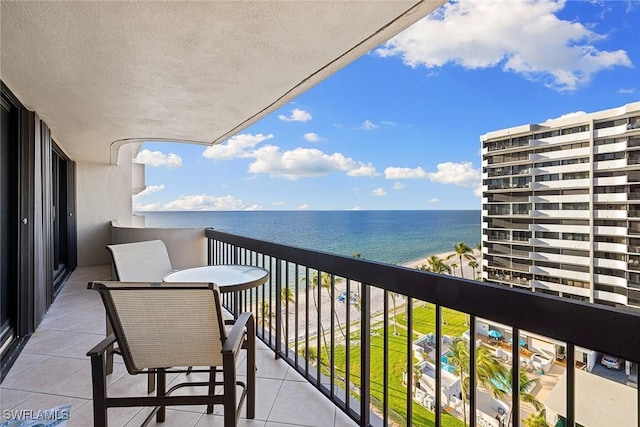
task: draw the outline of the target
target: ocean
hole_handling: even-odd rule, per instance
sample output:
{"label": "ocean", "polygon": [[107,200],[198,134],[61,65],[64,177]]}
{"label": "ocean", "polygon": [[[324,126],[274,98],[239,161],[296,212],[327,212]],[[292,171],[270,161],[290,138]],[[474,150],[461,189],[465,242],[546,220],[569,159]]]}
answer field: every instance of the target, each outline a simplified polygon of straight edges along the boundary
{"label": "ocean", "polygon": [[402,264],[422,258],[429,255],[451,251],[455,243],[463,241],[473,248],[481,241],[481,214],[479,210],[431,210],[425,211],[412,210],[408,211],[194,211],[172,212],[138,212],[146,217],[146,226],[156,228],[182,227],[213,228],[222,231],[268,241],[351,256],[359,252],[363,258],[382,262]]}

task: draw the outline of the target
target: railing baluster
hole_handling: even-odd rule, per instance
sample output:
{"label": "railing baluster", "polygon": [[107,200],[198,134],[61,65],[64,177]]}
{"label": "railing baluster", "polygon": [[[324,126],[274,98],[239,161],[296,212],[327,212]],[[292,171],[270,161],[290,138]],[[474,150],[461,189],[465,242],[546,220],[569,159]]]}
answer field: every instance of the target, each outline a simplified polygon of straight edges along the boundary
{"label": "railing baluster", "polygon": [[275,308],[275,358],[278,359],[282,353],[282,329],[281,331],[282,323],[282,289],[282,275],[281,262],[279,259],[275,259]]}
{"label": "railing baluster", "polygon": [[567,342],[566,355],[566,412],[566,427],[575,427],[575,347],[573,343]]}
{"label": "railing baluster", "polygon": [[389,356],[388,352],[389,346],[389,337],[388,333],[389,325],[389,310],[388,297],[389,293],[386,289],[383,294],[383,332],[383,397],[382,401],[383,405],[383,426],[389,426],[389,414],[388,393],[389,383],[388,385],[389,371]]}
{"label": "railing baluster", "polygon": [[[350,383],[351,385],[350,376],[350,362],[351,340],[351,310],[350,299],[346,313],[346,341],[345,346],[346,350],[345,355],[345,407],[348,412],[350,409]],[[348,296],[351,297],[351,281],[348,277],[346,280],[346,291]]]}
{"label": "railing baluster", "polygon": [[[470,315],[469,320],[470,344],[469,342],[470,352],[470,359],[469,376],[470,384],[469,389],[470,393],[469,406],[469,415],[470,427],[475,427],[476,425],[476,373],[476,340],[475,336],[476,326],[476,318],[474,315]],[[464,398],[463,403],[464,405]]]}
{"label": "railing baluster", "polygon": [[[310,279],[309,272],[310,272],[309,268],[305,266],[305,325],[305,365],[304,369],[305,373],[305,377],[309,378],[309,322],[310,324],[309,296]],[[316,353],[319,355],[319,352]]]}
{"label": "railing baluster", "polygon": [[413,425],[413,400],[412,398],[414,370],[413,361],[413,355],[411,338],[413,329],[413,298],[407,298],[407,304],[406,308],[407,318],[407,345],[406,349],[407,381],[406,409],[407,415],[407,425],[409,426]]}
{"label": "railing baluster", "polygon": [[322,302],[321,298],[322,278],[322,272],[319,270],[317,270],[317,282],[315,292],[316,290],[317,312],[317,336],[318,360],[316,372],[316,384],[319,388],[321,384],[321,362],[322,358],[321,341],[326,339],[323,329],[321,325]]}
{"label": "railing baluster", "polygon": [[365,361],[370,361],[371,349],[371,342],[370,337],[371,331],[370,312],[370,288],[368,284],[362,283],[361,300],[361,360],[360,374],[361,372],[360,397],[360,426],[365,427],[370,424],[370,365]]}
{"label": "railing baluster", "polygon": [[442,387],[441,370],[441,365],[440,360],[442,352],[442,336],[441,313],[442,307],[438,304],[435,305],[435,314],[436,318],[435,323],[436,330],[435,331],[435,354],[436,358],[435,379],[435,424],[437,427],[441,426],[441,391]]}
{"label": "railing baluster", "polygon": [[520,426],[520,397],[519,393],[520,387],[520,379],[519,344],[520,336],[518,327],[513,327],[512,330],[512,373],[512,404],[511,413],[513,426]]}
{"label": "railing baluster", "polygon": [[299,301],[298,297],[299,293],[299,268],[298,264],[294,264],[294,285],[295,299],[294,303],[295,307],[294,314],[294,322],[295,340],[294,344],[295,358],[295,367],[297,371],[299,364]]}
{"label": "railing baluster", "polygon": [[330,374],[329,382],[330,390],[330,396],[333,400],[334,396],[335,376],[335,362],[334,358],[336,337],[335,331],[336,327],[335,320],[337,314],[335,304],[335,276],[331,274],[330,279],[331,288],[329,293],[330,295],[330,309],[331,341],[329,358],[330,362],[329,370]]}

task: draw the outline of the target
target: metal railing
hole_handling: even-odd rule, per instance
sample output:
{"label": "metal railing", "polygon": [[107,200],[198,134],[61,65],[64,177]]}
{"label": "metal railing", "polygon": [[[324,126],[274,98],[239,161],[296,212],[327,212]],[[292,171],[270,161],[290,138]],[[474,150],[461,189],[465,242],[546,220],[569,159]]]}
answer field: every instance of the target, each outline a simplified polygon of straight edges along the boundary
{"label": "metal railing", "polygon": [[[256,314],[259,338],[284,360],[361,426],[412,425],[453,425],[460,420],[444,411],[450,403],[444,394],[443,369],[435,369],[434,407],[443,409],[427,413],[414,401],[416,369],[413,344],[419,309],[429,304],[435,319],[442,319],[443,310],[454,310],[464,314],[471,331],[477,331],[476,325],[489,321],[509,327],[513,342],[518,342],[520,331],[549,338],[564,345],[563,357],[567,367],[575,367],[576,347],[614,355],[634,363],[640,362],[640,314],[488,283],[479,282],[381,263],[263,241],[207,229],[209,265],[238,263],[263,267],[271,272],[269,281],[260,287],[246,291],[238,298],[240,311],[251,311]],[[467,397],[468,414],[479,414],[479,385],[476,376],[476,355],[481,343],[475,339],[468,339],[469,356],[468,377],[471,391]],[[566,369],[565,412],[561,414],[567,427],[576,424],[575,368]],[[509,423],[520,427],[520,377],[514,374],[507,392],[511,397]],[[444,324],[435,320],[433,343],[437,365],[443,350]],[[512,372],[519,372],[522,351],[515,345],[509,349]],[[469,415],[468,426],[482,425],[479,417]],[[233,297],[224,301],[225,306],[233,311]],[[640,407],[640,394],[636,393],[636,413]],[[400,386],[398,377],[407,379],[404,387]],[[394,335],[395,328],[399,328],[405,334]]]}

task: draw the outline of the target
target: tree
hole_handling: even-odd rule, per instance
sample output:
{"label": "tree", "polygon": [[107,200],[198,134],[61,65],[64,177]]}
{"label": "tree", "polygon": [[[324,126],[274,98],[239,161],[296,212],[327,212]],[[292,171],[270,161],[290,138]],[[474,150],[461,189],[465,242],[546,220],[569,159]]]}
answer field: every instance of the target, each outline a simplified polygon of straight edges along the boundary
{"label": "tree", "polygon": [[400,334],[397,332],[397,324],[396,303],[396,297],[400,297],[400,294],[392,292],[388,292],[392,300],[393,308],[393,313],[394,327],[393,336],[394,334],[396,336]]}
{"label": "tree", "polygon": [[470,261],[469,260],[468,266],[472,268],[474,281],[476,278],[476,269],[477,269],[479,265],[475,259]]}
{"label": "tree", "polygon": [[452,273],[455,277],[456,271],[456,267],[457,269],[458,265],[457,263],[451,263],[450,266],[451,267],[453,271]]}
{"label": "tree", "polygon": [[426,270],[438,274],[451,273],[451,267],[444,263],[442,259],[436,255],[432,255],[427,258],[428,266]]}
{"label": "tree", "polygon": [[461,277],[464,278],[464,272],[462,266],[463,261],[463,257],[469,260],[476,260],[474,256],[472,255],[473,251],[466,243],[462,242],[458,242],[454,244],[454,253],[450,254],[446,259],[447,260],[456,256],[458,256],[459,260],[459,264],[461,268]]}
{"label": "tree", "polygon": [[415,397],[420,381],[422,377],[422,371],[417,367],[419,366],[414,366],[413,373],[413,397]]}
{"label": "tree", "polygon": [[540,413],[536,414],[537,413],[531,413],[527,418],[523,420],[525,427],[550,427],[546,420],[546,414],[544,408]]}
{"label": "tree", "polygon": [[[317,271],[312,274],[311,280],[309,281],[314,304],[317,313],[319,313],[319,309],[316,298],[316,294],[314,291],[318,285],[318,273]],[[326,340],[325,333],[322,323],[323,322],[319,322],[318,327],[318,331],[321,335],[326,352],[328,353],[328,348]],[[301,281],[307,281],[307,277],[303,277]]]}
{"label": "tree", "polygon": [[[499,361],[492,356],[489,350],[484,347],[478,347],[476,350],[476,375],[477,383],[484,388],[491,391],[493,395],[497,397],[503,392],[500,386],[504,387],[503,379],[510,373]],[[467,341],[462,338],[456,338],[453,342],[449,350],[447,357],[448,363],[456,369],[456,373],[461,378],[463,405],[463,419],[465,427],[467,425],[466,402],[470,393],[470,379],[469,375],[470,355],[469,347]]]}
{"label": "tree", "polygon": [[[281,315],[286,312],[286,308],[289,303],[295,303],[295,297],[292,289],[287,286],[281,288],[280,296],[281,298]],[[282,327],[283,337],[286,337],[285,323],[281,318],[281,323]]]}

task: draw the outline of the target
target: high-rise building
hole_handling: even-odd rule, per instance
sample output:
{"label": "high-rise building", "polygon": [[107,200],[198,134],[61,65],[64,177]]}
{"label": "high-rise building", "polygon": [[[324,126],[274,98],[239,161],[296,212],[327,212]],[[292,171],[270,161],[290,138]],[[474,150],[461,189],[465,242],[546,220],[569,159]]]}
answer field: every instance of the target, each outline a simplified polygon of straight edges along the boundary
{"label": "high-rise building", "polygon": [[482,204],[483,278],[487,281],[580,300],[640,310],[640,101],[619,107],[593,113],[572,114],[538,124],[530,124],[490,132],[482,136],[483,195]]}

